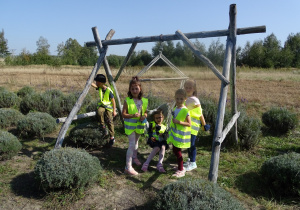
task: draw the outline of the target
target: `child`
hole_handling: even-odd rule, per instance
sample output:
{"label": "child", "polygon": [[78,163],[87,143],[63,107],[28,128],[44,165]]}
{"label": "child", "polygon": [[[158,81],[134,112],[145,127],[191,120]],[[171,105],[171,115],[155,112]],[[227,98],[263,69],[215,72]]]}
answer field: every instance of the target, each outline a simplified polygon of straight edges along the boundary
{"label": "child", "polygon": [[176,157],[177,157],[178,169],[172,176],[177,177],[177,178],[185,176],[185,170],[183,167],[183,158],[181,153],[181,149],[184,148],[189,148],[190,146],[191,128],[191,120],[189,114],[188,108],[184,105],[187,95],[184,89],[178,89],[175,93],[175,100],[176,102],[173,113],[173,118],[170,125],[169,138],[168,136],[167,142],[173,144],[173,151]]}
{"label": "child", "polygon": [[168,148],[168,145],[166,141],[165,136],[166,126],[162,124],[164,117],[161,109],[157,109],[159,110],[154,111],[153,115],[154,121],[150,122],[149,127],[148,133],[149,137],[147,142],[153,150],[151,152],[146,161],[143,165],[141,170],[145,172],[148,170],[149,163],[159,150],[159,160],[157,166],[157,170],[162,173],[166,172],[164,168],[162,163],[164,158],[165,152]]}
{"label": "child", "polygon": [[122,115],[124,119],[125,128],[125,132],[128,137],[129,141],[129,145],[126,156],[126,162],[125,173],[131,175],[138,175],[138,171],[137,173],[132,166],[132,162],[137,165],[141,165],[141,163],[138,159],[137,156],[138,142],[140,135],[144,133],[145,124],[146,124],[147,113],[148,99],[144,98],[142,88],[141,83],[137,77],[133,77],[129,85],[128,97],[126,98],[123,106]]}
{"label": "child", "polygon": [[191,146],[188,150],[188,160],[185,164],[184,162],[184,167],[186,171],[190,171],[196,168],[197,168],[196,161],[196,151],[195,142],[201,123],[205,131],[209,130],[210,126],[206,125],[201,106],[199,99],[196,97],[197,93],[196,88],[196,82],[193,80],[187,80],[184,85],[184,88],[186,92],[188,97],[185,103],[185,104],[189,110],[191,119]]}
{"label": "child", "polygon": [[99,90],[99,94],[100,100],[97,107],[97,111],[96,113],[97,117],[100,122],[101,129],[102,128],[105,132],[105,124],[104,115],[106,115],[107,119],[107,124],[109,131],[110,138],[109,143],[110,148],[114,143],[115,142],[114,135],[114,128],[113,119],[116,115],[116,106],[114,97],[113,92],[110,88],[105,85],[106,81],[106,77],[102,74],[97,74],[95,78],[96,84],[92,83],[92,86],[96,88],[96,90]]}

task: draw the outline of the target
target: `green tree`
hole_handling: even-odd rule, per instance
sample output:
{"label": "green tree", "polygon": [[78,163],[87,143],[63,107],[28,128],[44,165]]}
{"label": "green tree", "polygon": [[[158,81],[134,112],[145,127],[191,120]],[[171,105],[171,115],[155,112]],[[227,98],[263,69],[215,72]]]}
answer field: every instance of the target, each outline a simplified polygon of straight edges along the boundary
{"label": "green tree", "polygon": [[[207,53],[205,44],[201,43],[197,38],[195,42],[194,41],[194,46],[200,51],[202,55],[207,56]],[[205,64],[198,58],[194,55],[193,56],[195,65],[197,65],[204,66]]]}
{"label": "green tree", "polygon": [[79,64],[79,60],[81,53],[82,46],[80,45],[76,39],[69,38],[65,43],[62,43],[57,46],[57,49],[58,55],[61,59],[61,63],[65,65],[77,65]]}
{"label": "green tree", "polygon": [[36,64],[47,64],[51,65],[52,63],[52,59],[50,55],[50,49],[49,51],[50,45],[48,44],[48,40],[42,36],[41,35],[39,39],[36,43],[37,47],[36,53],[33,54],[33,62]]}
{"label": "green tree", "polygon": [[94,66],[97,61],[98,56],[97,55],[97,51],[96,47],[89,47],[85,46],[81,48],[80,57],[79,55],[78,61],[79,65],[84,66]]}
{"label": "green tree", "polygon": [[2,31],[0,33],[0,57],[6,57],[6,56],[11,54],[8,49],[7,43],[8,43],[7,39],[5,39],[4,35],[4,31],[2,28]]}
{"label": "green tree", "polygon": [[280,67],[280,55],[281,49],[280,42],[273,33],[271,35],[267,36],[264,40],[263,44],[265,57],[263,67],[268,68],[276,68]]}
{"label": "green tree", "polygon": [[[284,46],[284,50],[285,54],[281,56],[287,56],[287,51],[288,53],[288,58],[292,60],[291,62],[291,66],[294,67],[299,68],[300,66],[300,33],[296,33],[298,34],[290,34],[287,39]],[[290,57],[291,55],[292,57],[292,58]]]}
{"label": "green tree", "polygon": [[215,65],[222,66],[224,58],[225,50],[224,43],[223,45],[218,38],[217,41],[213,40],[209,46],[207,54],[208,59]]}

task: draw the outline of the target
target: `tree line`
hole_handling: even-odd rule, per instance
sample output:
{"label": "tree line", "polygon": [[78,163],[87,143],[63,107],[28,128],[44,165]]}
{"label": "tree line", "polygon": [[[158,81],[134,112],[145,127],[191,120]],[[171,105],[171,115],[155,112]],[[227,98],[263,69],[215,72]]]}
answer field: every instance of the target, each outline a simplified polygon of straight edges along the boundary
{"label": "tree line", "polygon": [[[99,55],[96,47],[81,46],[76,39],[69,38],[66,42],[60,43],[57,47],[57,55],[50,55],[50,46],[47,39],[41,36],[36,43],[37,48],[35,53],[31,53],[24,48],[19,55],[12,55],[8,47],[8,42],[4,35],[4,29],[0,33],[0,57],[5,58],[5,65],[21,65],[44,64],[55,66],[66,65],[92,66],[96,63]],[[265,68],[300,68],[300,33],[294,34],[290,34],[282,47],[281,43],[273,33],[262,40],[255,40],[252,44],[248,41],[243,48],[239,46],[236,51],[237,53],[237,65],[241,66]],[[144,66],[150,63],[153,58],[158,55],[160,51],[176,66],[205,66],[192,52],[188,47],[181,42],[167,41],[165,42],[156,42],[150,54],[147,50],[134,51],[127,65],[130,66]],[[217,66],[222,66],[225,52],[225,46],[219,39],[213,40],[207,48],[197,38],[193,43],[197,49]],[[119,68],[122,64],[126,56],[113,55],[106,56],[111,67]],[[155,65],[160,66],[167,65],[160,59]]]}

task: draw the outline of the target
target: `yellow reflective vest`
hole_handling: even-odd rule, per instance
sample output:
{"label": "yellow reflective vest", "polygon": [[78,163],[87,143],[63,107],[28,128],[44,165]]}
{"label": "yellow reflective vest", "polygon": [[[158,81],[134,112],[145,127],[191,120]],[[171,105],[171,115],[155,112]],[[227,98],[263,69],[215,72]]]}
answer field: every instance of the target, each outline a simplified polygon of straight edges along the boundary
{"label": "yellow reflective vest", "polygon": [[200,118],[202,114],[202,110],[201,105],[193,109],[189,110],[191,119],[191,134],[193,135],[197,135],[199,130],[201,126],[201,123]]}
{"label": "yellow reflective vest", "polygon": [[[156,125],[155,121],[154,121],[150,122],[150,124],[152,133],[152,137],[154,137],[157,141],[161,141],[163,139],[159,138],[159,135],[157,135],[155,127]],[[164,134],[166,130],[166,126],[162,124],[160,125],[161,127],[160,131],[159,129],[159,134]]]}
{"label": "yellow reflective vest", "polygon": [[112,112],[113,110],[112,102],[111,101],[109,97],[111,91],[113,94],[113,92],[108,86],[105,91],[104,95],[103,96],[102,88],[99,88],[99,92],[100,100],[98,104],[97,109],[100,107],[103,107],[107,109],[107,110]]}
{"label": "yellow reflective vest", "polygon": [[[190,148],[191,128],[191,127],[178,124],[174,124],[172,120],[170,124],[169,136],[167,140],[168,143],[172,143],[175,147],[180,148]],[[186,107],[182,107],[175,119],[184,122],[189,111]]]}
{"label": "yellow reflective vest", "polygon": [[[144,133],[145,125],[147,124],[142,122],[138,119],[140,118],[124,118],[125,131],[126,135],[130,135],[131,133],[135,131],[138,134],[142,134]],[[138,113],[138,110],[135,103],[133,99],[127,96],[126,101],[128,109],[128,114],[133,114]],[[144,115],[147,109],[148,103],[148,99],[146,98],[142,98],[142,115]]]}

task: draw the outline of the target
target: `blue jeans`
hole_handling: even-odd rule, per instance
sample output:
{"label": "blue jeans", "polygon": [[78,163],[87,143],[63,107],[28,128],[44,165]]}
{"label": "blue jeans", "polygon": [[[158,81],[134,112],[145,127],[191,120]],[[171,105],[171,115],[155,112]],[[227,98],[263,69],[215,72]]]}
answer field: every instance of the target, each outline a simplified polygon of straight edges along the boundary
{"label": "blue jeans", "polygon": [[192,133],[191,138],[191,145],[189,149],[188,147],[188,157],[190,158],[190,162],[195,162],[196,160],[196,152],[197,154],[195,143],[196,139],[196,135],[193,135]]}

